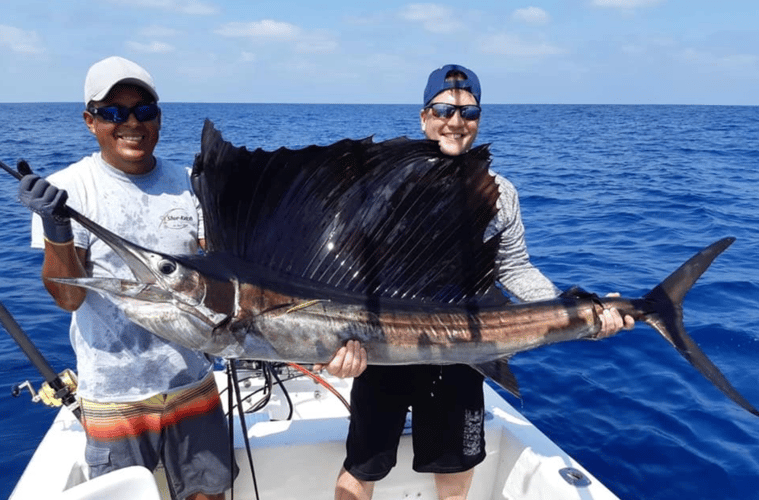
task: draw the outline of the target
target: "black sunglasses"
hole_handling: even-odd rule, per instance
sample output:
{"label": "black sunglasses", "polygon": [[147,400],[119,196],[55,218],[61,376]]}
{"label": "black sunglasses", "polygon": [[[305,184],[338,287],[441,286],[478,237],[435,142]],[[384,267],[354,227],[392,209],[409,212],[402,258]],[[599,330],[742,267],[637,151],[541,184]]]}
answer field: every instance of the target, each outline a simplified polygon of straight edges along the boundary
{"label": "black sunglasses", "polygon": [[435,117],[448,119],[454,115],[458,109],[463,120],[477,120],[481,114],[481,108],[477,105],[455,105],[444,103],[435,103],[426,107],[425,109],[431,109]]}
{"label": "black sunglasses", "polygon": [[86,110],[93,115],[98,116],[107,121],[115,123],[123,123],[127,121],[132,113],[139,122],[151,121],[159,115],[160,109],[155,101],[154,103],[137,105],[131,108],[118,105],[110,105],[97,108],[90,106]]}

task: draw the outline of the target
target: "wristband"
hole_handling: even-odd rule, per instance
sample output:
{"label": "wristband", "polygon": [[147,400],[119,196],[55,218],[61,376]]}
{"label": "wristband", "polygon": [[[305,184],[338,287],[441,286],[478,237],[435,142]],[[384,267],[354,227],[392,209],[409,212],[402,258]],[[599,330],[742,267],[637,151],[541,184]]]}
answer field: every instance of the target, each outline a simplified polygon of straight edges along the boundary
{"label": "wristband", "polygon": [[73,240],[73,234],[71,222],[69,218],[61,218],[56,216],[48,217],[41,217],[42,219],[43,228],[46,239],[53,243],[59,244],[63,243],[67,243]]}

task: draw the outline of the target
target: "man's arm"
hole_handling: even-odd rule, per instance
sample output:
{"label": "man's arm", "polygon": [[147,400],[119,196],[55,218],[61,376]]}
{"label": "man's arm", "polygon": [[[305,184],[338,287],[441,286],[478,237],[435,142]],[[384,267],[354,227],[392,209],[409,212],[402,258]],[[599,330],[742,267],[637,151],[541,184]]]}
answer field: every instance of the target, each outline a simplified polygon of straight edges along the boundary
{"label": "man's arm", "polygon": [[[496,261],[497,280],[512,294],[521,301],[547,300],[559,295],[559,289],[535,267],[531,264],[527,251],[518,195],[516,189],[509,181],[502,177],[496,176],[500,191],[499,204],[499,212],[497,218],[497,228],[501,233],[501,240]],[[611,336],[622,329],[633,330],[635,322],[631,316],[622,316],[616,308],[603,310],[599,315],[601,322],[601,336]],[[620,296],[617,292],[607,296]]]}
{"label": "man's arm", "polygon": [[84,300],[87,292],[84,288],[58,283],[47,278],[71,278],[86,277],[86,272],[84,268],[84,264],[86,257],[86,250],[74,246],[73,241],[65,243],[54,243],[46,239],[45,244],[44,257],[42,269],[42,277],[45,288],[54,299],[57,305],[67,311],[73,311],[78,309]]}
{"label": "man's arm", "polygon": [[42,277],[45,287],[61,308],[70,311],[78,309],[86,296],[86,290],[78,287],[52,282],[47,278],[77,278],[86,276],[84,265],[87,251],[75,247],[71,221],[66,208],[67,192],[52,185],[46,180],[35,174],[27,174],[19,181],[19,200],[34,212],[39,215],[42,221],[45,241],[45,253],[42,272]]}

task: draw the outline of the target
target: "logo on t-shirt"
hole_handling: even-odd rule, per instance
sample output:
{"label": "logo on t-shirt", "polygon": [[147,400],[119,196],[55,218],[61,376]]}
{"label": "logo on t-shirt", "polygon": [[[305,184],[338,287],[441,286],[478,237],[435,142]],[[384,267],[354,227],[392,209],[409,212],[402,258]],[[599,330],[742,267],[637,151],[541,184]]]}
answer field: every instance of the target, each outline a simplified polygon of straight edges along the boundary
{"label": "logo on t-shirt", "polygon": [[161,227],[164,227],[168,229],[183,229],[194,224],[194,217],[188,214],[186,210],[179,208],[175,208],[164,215],[161,220]]}

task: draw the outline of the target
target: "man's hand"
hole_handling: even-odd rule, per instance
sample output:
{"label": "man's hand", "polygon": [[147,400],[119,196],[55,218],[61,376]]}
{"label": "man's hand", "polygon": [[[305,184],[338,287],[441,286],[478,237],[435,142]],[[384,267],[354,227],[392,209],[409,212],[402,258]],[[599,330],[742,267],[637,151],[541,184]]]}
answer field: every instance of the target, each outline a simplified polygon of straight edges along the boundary
{"label": "man's hand", "polygon": [[367,354],[365,349],[361,345],[359,341],[353,340],[349,340],[346,345],[340,348],[330,362],[326,364],[316,364],[313,368],[314,373],[326,368],[327,372],[332,375],[341,378],[349,378],[356,377],[362,373],[367,367]]}
{"label": "man's hand", "polygon": [[54,243],[66,243],[73,240],[73,236],[70,218],[66,214],[65,205],[68,196],[66,191],[59,189],[52,185],[46,180],[35,174],[27,174],[19,181],[19,201],[39,215],[42,219],[45,236],[48,240]]}
{"label": "man's hand", "polygon": [[[601,323],[601,330],[599,336],[601,338],[613,335],[623,329],[630,330],[634,328],[635,320],[629,315],[623,318],[616,308],[611,309],[604,309],[602,314],[600,315]],[[618,297],[620,293],[611,293],[606,295],[609,297]]]}

